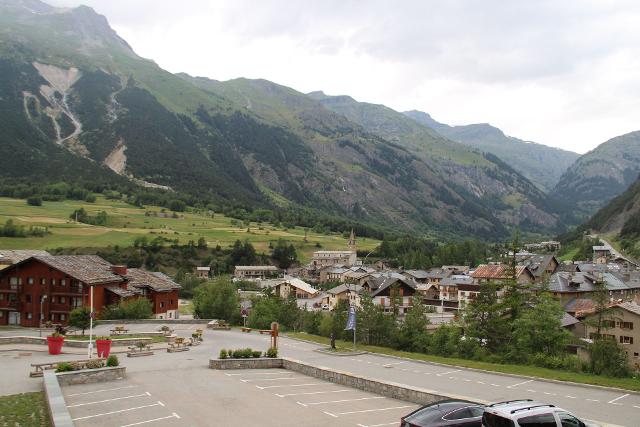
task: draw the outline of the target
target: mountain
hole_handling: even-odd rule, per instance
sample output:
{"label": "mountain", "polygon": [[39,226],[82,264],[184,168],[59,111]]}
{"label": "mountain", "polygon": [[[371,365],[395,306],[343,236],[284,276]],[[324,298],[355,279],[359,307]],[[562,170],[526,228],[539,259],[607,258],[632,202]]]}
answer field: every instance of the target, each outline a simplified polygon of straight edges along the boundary
{"label": "mountain", "polygon": [[580,154],[523,140],[505,135],[501,130],[486,123],[455,126],[439,123],[428,114],[420,111],[412,110],[403,113],[447,138],[497,156],[535,184],[545,192],[552,190],[562,175],[578,158]]}
{"label": "mountain", "polygon": [[379,227],[425,234],[505,238],[514,225],[526,231],[549,233],[563,229],[562,213],[552,200],[500,159],[448,140],[413,120],[386,107],[327,97],[310,96],[265,80],[237,79],[225,82],[183,74],[175,75],[138,56],[110,27],[106,19],[87,7],[57,9],[35,0],[0,0],[0,129],[0,178],[42,183],[75,180],[127,183],[188,195],[195,200],[253,210],[257,208],[294,212],[299,221],[308,223],[299,209]]}
{"label": "mountain", "polygon": [[637,178],[640,173],[640,131],[636,131],[612,139],[580,157],[563,175],[553,191],[552,195],[573,205],[578,212],[587,217],[595,212],[609,201],[626,190]]}

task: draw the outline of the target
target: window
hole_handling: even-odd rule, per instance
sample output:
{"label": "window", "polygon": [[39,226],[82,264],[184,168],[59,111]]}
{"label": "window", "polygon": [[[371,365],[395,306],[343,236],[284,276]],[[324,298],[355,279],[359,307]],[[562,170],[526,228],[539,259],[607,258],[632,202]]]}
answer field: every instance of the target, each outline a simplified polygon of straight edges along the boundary
{"label": "window", "polygon": [[28,312],[26,314],[25,312],[26,318],[27,320],[31,320],[32,318],[32,313]]}
{"label": "window", "polygon": [[61,296],[60,298],[59,296],[59,303],[65,304],[64,303],[66,302],[65,297]]}
{"label": "window", "polygon": [[44,286],[45,284],[46,286],[46,278],[41,278],[40,280],[40,284]]}
{"label": "window", "polygon": [[27,303],[31,303],[32,301],[32,296],[29,294],[28,293],[25,297],[25,302]]}
{"label": "window", "polygon": [[620,336],[620,338],[619,339],[621,344],[632,344],[634,343],[633,338],[634,337],[626,336]]}
{"label": "window", "polygon": [[164,306],[164,302],[160,302],[160,308],[163,308]]}
{"label": "window", "polygon": [[60,314],[59,317],[60,317],[60,321],[64,321],[66,319],[66,315],[64,314]]}
{"label": "window", "polygon": [[0,301],[3,300],[4,300],[4,294],[0,293]]}
{"label": "window", "polygon": [[562,427],[582,427],[583,423],[571,414],[564,412],[559,412],[557,414],[560,420],[561,424]]}
{"label": "window", "polygon": [[[514,423],[513,421],[488,412],[485,412],[483,416],[482,423],[483,426],[492,427],[514,427]],[[554,423],[554,427],[556,427],[555,425]]]}
{"label": "window", "polygon": [[640,353],[636,352],[634,352],[634,358],[638,358],[640,357]]}
{"label": "window", "polygon": [[552,413],[542,414],[525,417],[518,419],[518,424],[522,427],[557,427],[556,421]]}
{"label": "window", "polygon": [[51,285],[54,286],[56,285],[56,279],[51,279],[50,282]]}
{"label": "window", "polygon": [[34,284],[34,278],[32,277],[28,277],[27,279],[27,283],[30,285]]}
{"label": "window", "polygon": [[0,311],[0,318],[3,318],[4,316],[4,312],[2,311]]}
{"label": "window", "polygon": [[60,286],[65,286],[66,284],[66,279],[61,279],[60,282]]}
{"label": "window", "polygon": [[625,329],[633,330],[633,322],[626,322],[622,321],[621,323],[620,321],[620,328]]}
{"label": "window", "polygon": [[52,305],[54,303],[56,303],[56,297],[54,296],[51,297],[51,301]]}
{"label": "window", "polygon": [[484,409],[477,407],[467,407],[465,408],[461,408],[453,411],[449,413],[442,417],[443,419],[448,421],[451,420],[456,420],[472,418],[482,416]]}
{"label": "window", "polygon": [[614,328],[615,326],[615,321],[611,320],[603,320],[602,323],[602,327],[605,328]]}

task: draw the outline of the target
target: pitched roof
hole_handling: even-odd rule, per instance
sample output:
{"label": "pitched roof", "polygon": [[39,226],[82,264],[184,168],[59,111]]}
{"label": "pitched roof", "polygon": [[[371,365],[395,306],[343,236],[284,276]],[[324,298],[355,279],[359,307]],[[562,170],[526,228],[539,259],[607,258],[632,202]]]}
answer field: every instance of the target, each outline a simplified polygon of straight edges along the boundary
{"label": "pitched roof", "polygon": [[578,319],[571,315],[565,312],[561,320],[561,327],[565,327],[572,326],[572,325],[580,323]]}
{"label": "pitched roof", "polygon": [[255,271],[276,271],[280,270],[277,267],[269,265],[261,265],[259,266],[235,266],[235,270],[240,270],[244,271],[248,270]]}
{"label": "pitched roof", "polygon": [[371,294],[372,298],[382,292],[386,289],[398,282],[400,282],[405,285],[415,290],[417,289],[417,285],[414,282],[403,277],[397,278],[399,277],[384,277],[382,282],[378,286]]}
{"label": "pitched roof", "polygon": [[521,265],[528,267],[535,277],[540,277],[544,275],[548,266],[554,259],[556,263],[559,264],[557,260],[554,255],[534,255],[522,261]]}
{"label": "pitched roof", "polygon": [[55,269],[60,271],[86,284],[92,284],[118,282],[122,282],[124,278],[112,272],[110,263],[98,256],[94,255],[61,255],[59,256],[38,256],[30,258],[44,263]]}
{"label": "pitched roof", "polygon": [[134,296],[139,294],[140,292],[136,290],[134,290],[124,289],[117,286],[108,286],[104,288],[109,291],[122,298],[126,298]]}
{"label": "pitched roof", "polygon": [[0,249],[0,264],[8,263],[9,264],[15,264],[34,256],[51,256],[51,254],[46,251],[42,250],[6,250]]}
{"label": "pitched roof", "polygon": [[616,305],[619,307],[638,315],[640,315],[640,305],[634,302],[623,302]]}
{"label": "pitched roof", "polygon": [[315,294],[319,292],[319,291],[306,282],[300,279],[293,277],[289,276],[285,276],[285,278],[278,281],[274,286],[278,286],[282,284],[287,283],[292,286],[310,294]]}
{"label": "pitched roof", "polygon": [[343,284],[335,287],[327,291],[328,294],[337,295],[341,293],[346,292],[347,290],[359,293],[362,291],[363,287],[359,285],[349,284]]}
{"label": "pitched roof", "polygon": [[[511,278],[509,271],[509,266],[502,264],[483,264],[478,266],[474,272],[470,275],[474,278],[485,279],[507,279]],[[527,266],[516,266],[516,277],[520,277],[525,272],[532,276],[532,273],[528,270]]]}
{"label": "pitched roof", "polygon": [[573,313],[577,317],[582,317],[587,314],[595,312],[596,308],[596,304],[593,300],[585,298],[574,298],[565,304],[564,308],[565,312]]}
{"label": "pitched roof", "polygon": [[451,276],[443,279],[440,283],[441,286],[455,286],[463,284],[472,284],[473,282],[473,278],[469,276],[465,275],[453,275]]}
{"label": "pitched roof", "polygon": [[[549,280],[549,291],[561,293],[564,292],[570,293],[575,292],[594,292],[596,289],[596,283],[598,280],[594,274],[582,272],[573,273],[559,272],[552,275]],[[602,279],[607,290],[611,291],[626,290],[632,288],[619,278],[610,273],[602,273]]]}
{"label": "pitched roof", "polygon": [[175,283],[172,279],[162,273],[156,272],[150,272],[144,269],[132,268],[127,270],[126,278],[127,278],[129,282],[128,286],[135,288],[149,288],[157,292],[166,292],[182,288],[179,284]]}

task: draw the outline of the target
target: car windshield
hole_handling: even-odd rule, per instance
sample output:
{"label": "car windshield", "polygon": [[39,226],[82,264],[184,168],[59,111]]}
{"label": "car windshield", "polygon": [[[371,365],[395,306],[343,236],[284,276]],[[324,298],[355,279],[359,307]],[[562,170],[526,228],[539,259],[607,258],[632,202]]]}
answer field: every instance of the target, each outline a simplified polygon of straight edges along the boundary
{"label": "car windshield", "polygon": [[488,427],[515,427],[514,422],[506,418],[487,412],[485,412],[483,416],[482,421],[483,426]]}

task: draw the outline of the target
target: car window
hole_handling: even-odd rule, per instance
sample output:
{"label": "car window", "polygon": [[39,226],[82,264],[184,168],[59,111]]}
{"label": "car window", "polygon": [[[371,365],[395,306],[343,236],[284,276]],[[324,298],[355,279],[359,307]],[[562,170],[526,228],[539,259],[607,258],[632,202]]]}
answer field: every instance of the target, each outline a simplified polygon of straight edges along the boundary
{"label": "car window", "polygon": [[584,425],[581,421],[574,416],[568,413],[564,412],[558,412],[557,414],[560,420],[561,424],[562,427],[583,427]]}
{"label": "car window", "polygon": [[518,424],[522,427],[557,427],[557,423],[552,413],[548,413],[546,414],[542,414],[525,417],[518,419]]}
{"label": "car window", "polygon": [[479,417],[483,415],[484,411],[484,407],[480,406],[474,406],[467,408],[470,410],[472,418],[473,417]]}
{"label": "car window", "polygon": [[513,421],[494,414],[488,412],[484,412],[482,420],[482,425],[488,427],[515,427]]}
{"label": "car window", "polygon": [[441,417],[445,420],[456,420],[470,418],[472,417],[471,412],[468,408],[462,408],[455,410]]}

